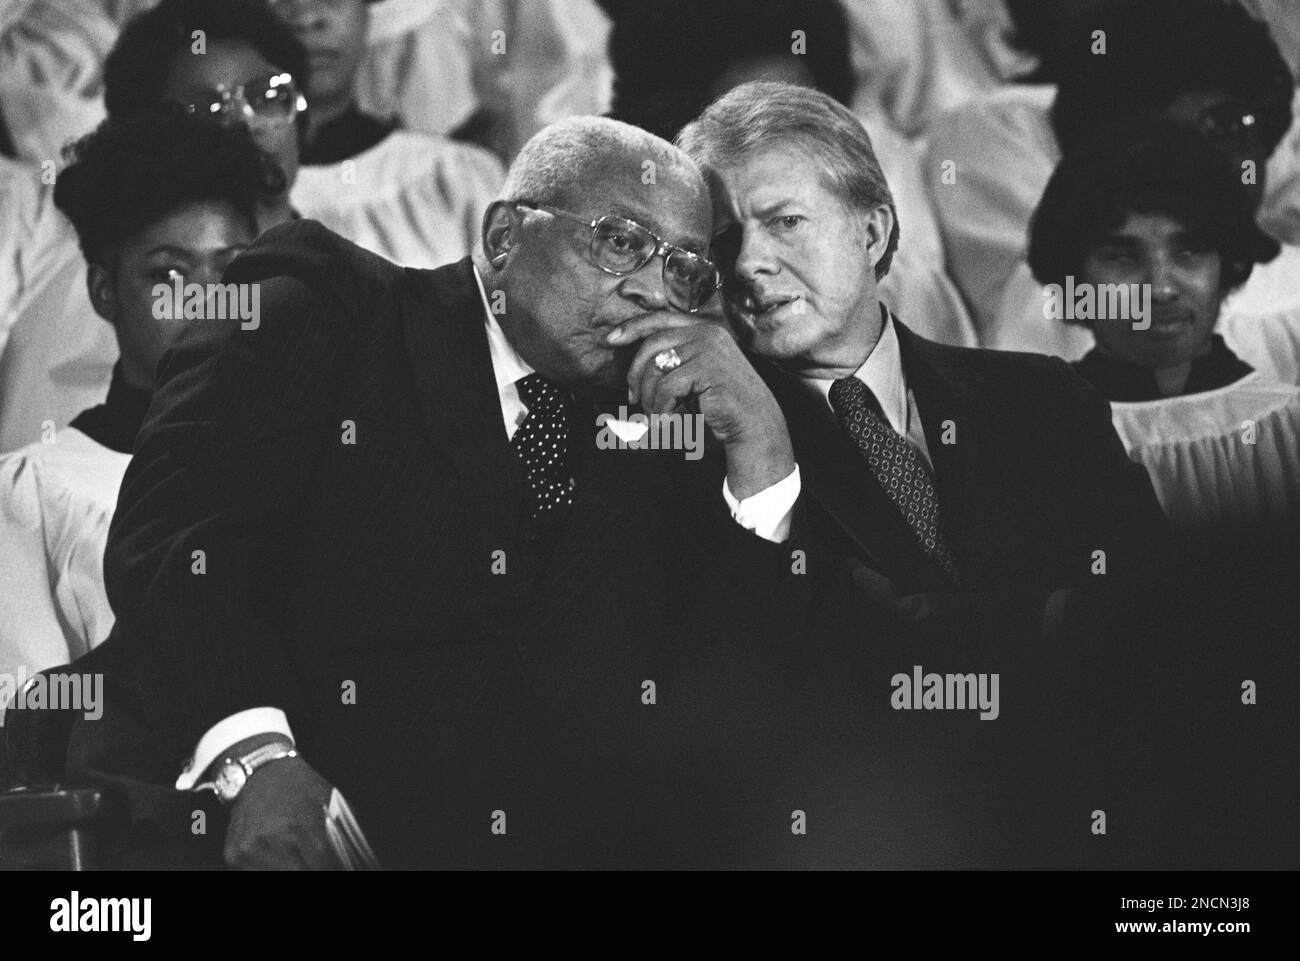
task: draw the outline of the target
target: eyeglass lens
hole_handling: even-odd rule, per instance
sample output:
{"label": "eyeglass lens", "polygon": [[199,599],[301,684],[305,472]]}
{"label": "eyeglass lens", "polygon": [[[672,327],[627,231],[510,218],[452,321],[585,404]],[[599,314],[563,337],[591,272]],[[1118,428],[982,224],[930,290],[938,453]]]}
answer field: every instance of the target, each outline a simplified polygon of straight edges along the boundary
{"label": "eyeglass lens", "polygon": [[[597,222],[592,239],[592,256],[602,268],[620,274],[630,273],[645,265],[655,255],[657,244],[654,235],[644,227],[622,218],[606,217]],[[716,271],[707,261],[684,250],[675,249],[668,252],[662,272],[667,291],[675,305],[688,310],[698,309],[712,294],[716,286]]]}
{"label": "eyeglass lens", "polygon": [[191,112],[209,116],[230,115],[249,117],[269,121],[282,121],[293,117],[297,107],[296,88],[289,74],[280,74],[251,80],[230,92],[219,90],[190,105]]}

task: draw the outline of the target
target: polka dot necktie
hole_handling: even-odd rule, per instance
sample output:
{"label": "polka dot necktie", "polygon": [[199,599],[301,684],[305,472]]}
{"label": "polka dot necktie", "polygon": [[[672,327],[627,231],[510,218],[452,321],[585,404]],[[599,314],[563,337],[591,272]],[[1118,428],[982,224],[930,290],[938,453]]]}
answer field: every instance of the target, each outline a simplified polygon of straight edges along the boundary
{"label": "polka dot necktie", "polygon": [[555,385],[535,372],[519,380],[516,386],[528,413],[511,440],[512,445],[523,461],[525,468],[525,500],[529,518],[535,520],[557,508],[572,504],[575,483],[570,468],[569,432],[569,396]]}
{"label": "polka dot necktie", "polygon": [[885,421],[869,388],[855,376],[834,381],[829,394],[831,404],[841,423],[865,458],[880,484],[914,532],[926,553],[945,571],[955,584],[958,580],[955,558],[942,533],[940,504],[930,471],[918,452]]}

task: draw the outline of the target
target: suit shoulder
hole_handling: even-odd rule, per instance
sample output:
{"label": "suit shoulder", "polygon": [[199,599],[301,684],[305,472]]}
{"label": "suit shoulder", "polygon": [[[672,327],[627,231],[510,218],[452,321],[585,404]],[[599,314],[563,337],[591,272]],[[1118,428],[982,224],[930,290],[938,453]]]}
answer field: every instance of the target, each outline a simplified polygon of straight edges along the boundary
{"label": "suit shoulder", "polygon": [[1029,352],[976,347],[954,346],[925,341],[928,350],[953,370],[964,370],[989,376],[1009,377],[1021,381],[1042,381],[1067,383],[1075,387],[1080,383],[1086,384],[1063,359],[1056,356]]}
{"label": "suit shoulder", "polygon": [[954,380],[986,397],[1006,396],[1013,399],[1017,406],[1043,405],[1056,407],[1061,404],[1096,406],[1104,401],[1099,393],[1064,360],[1055,356],[1027,352],[943,345],[908,333],[914,350],[919,349],[930,362],[940,367]]}
{"label": "suit shoulder", "polygon": [[264,232],[229,268],[226,278],[228,282],[256,282],[281,277],[295,278],[313,290],[327,291],[342,299],[354,299],[377,286],[389,285],[403,275],[401,267],[355,244],[316,221],[303,219],[278,225]]}

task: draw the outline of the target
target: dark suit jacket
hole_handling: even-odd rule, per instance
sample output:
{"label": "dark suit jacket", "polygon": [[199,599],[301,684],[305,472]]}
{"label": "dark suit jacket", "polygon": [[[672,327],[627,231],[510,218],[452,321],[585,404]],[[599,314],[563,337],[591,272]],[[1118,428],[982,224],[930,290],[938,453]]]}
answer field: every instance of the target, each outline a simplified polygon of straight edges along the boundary
{"label": "dark suit jacket", "polygon": [[[786,415],[800,466],[808,521],[808,569],[819,590],[816,664],[805,667],[831,731],[821,745],[826,797],[874,798],[837,812],[835,834],[867,839],[846,864],[989,867],[1076,863],[1077,848],[1049,855],[1048,845],[1089,836],[1074,830],[1087,796],[1102,796],[1117,737],[1097,725],[1110,722],[1104,691],[1143,629],[1137,604],[1169,533],[1145,470],[1130,461],[1113,429],[1107,402],[1059,359],[1027,354],[947,347],[917,336],[895,318],[905,376],[919,408],[949,539],[964,582],[955,590],[927,554],[821,396],[770,366],[763,371]],[[1000,674],[1000,715],[983,722],[972,712],[893,710],[891,678],[918,665],[927,673]],[[1051,645],[1043,637],[1044,606],[1054,590],[1076,588],[1062,619],[1066,631]],[[1105,551],[1105,575],[1093,573],[1094,551]],[[899,595],[889,600],[882,576]]]}
{"label": "dark suit jacket", "polygon": [[[955,590],[925,552],[859,452],[820,397],[789,376],[768,367],[764,374],[786,413],[800,466],[817,555],[822,571],[850,562],[884,574],[903,595],[927,594],[937,614],[946,606],[960,611],[961,631],[982,638],[991,653],[1019,653],[1040,639],[1045,604],[1054,590],[1072,587],[1092,596],[1104,585],[1129,583],[1148,572],[1168,538],[1167,524],[1143,467],[1130,461],[1112,426],[1108,403],[1060,359],[1037,355],[944,346],[917,336],[894,317],[905,375],[917,402],[933,467],[946,531],[964,582]],[[1095,551],[1104,551],[1105,575],[1094,574]]]}
{"label": "dark suit jacket", "polygon": [[[165,358],[110,532],[104,572],[118,627],[97,654],[114,684],[121,711],[144,723],[134,748],[108,724],[80,724],[72,751],[84,771],[121,772],[166,784],[209,726],[240,710],[269,704],[286,710],[303,755],[350,799],[385,866],[502,866],[675,863],[698,849],[681,824],[707,832],[711,771],[740,758],[759,718],[767,717],[772,605],[790,580],[789,548],[764,541],[732,523],[720,493],[721,477],[671,451],[597,451],[595,407],[581,415],[577,498],[549,564],[540,565],[521,524],[522,468],[504,433],[477,287],[468,260],[435,270],[403,269],[361,250],[310,221],[272,229],[228,270],[226,282],[261,284],[261,321],[254,331],[199,325]],[[505,837],[488,830],[498,809],[507,815]],[[657,685],[655,705],[643,703],[646,680]]]}

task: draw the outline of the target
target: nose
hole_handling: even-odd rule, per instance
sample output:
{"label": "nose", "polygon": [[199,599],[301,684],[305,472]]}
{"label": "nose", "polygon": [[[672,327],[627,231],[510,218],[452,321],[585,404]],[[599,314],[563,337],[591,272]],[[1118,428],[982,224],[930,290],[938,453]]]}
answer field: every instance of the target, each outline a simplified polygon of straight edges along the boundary
{"label": "nose", "polygon": [[618,287],[619,295],[632,301],[643,311],[647,312],[664,310],[669,306],[662,276],[663,260],[656,255],[643,266],[634,272],[621,278]]}
{"label": "nose", "polygon": [[753,281],[760,275],[778,273],[780,268],[772,252],[768,239],[762,230],[742,228],[736,228],[739,234],[733,270],[738,278],[745,281]]}
{"label": "nose", "polygon": [[1153,302],[1162,304],[1171,302],[1178,297],[1175,268],[1168,258],[1162,255],[1153,258],[1147,273],[1147,282],[1151,284]]}
{"label": "nose", "polygon": [[222,275],[222,270],[214,264],[204,263],[195,267],[186,278],[187,282],[205,285],[219,283]]}
{"label": "nose", "polygon": [[313,0],[277,0],[271,4],[272,8],[282,21],[300,35],[318,27],[323,23],[323,13]]}

